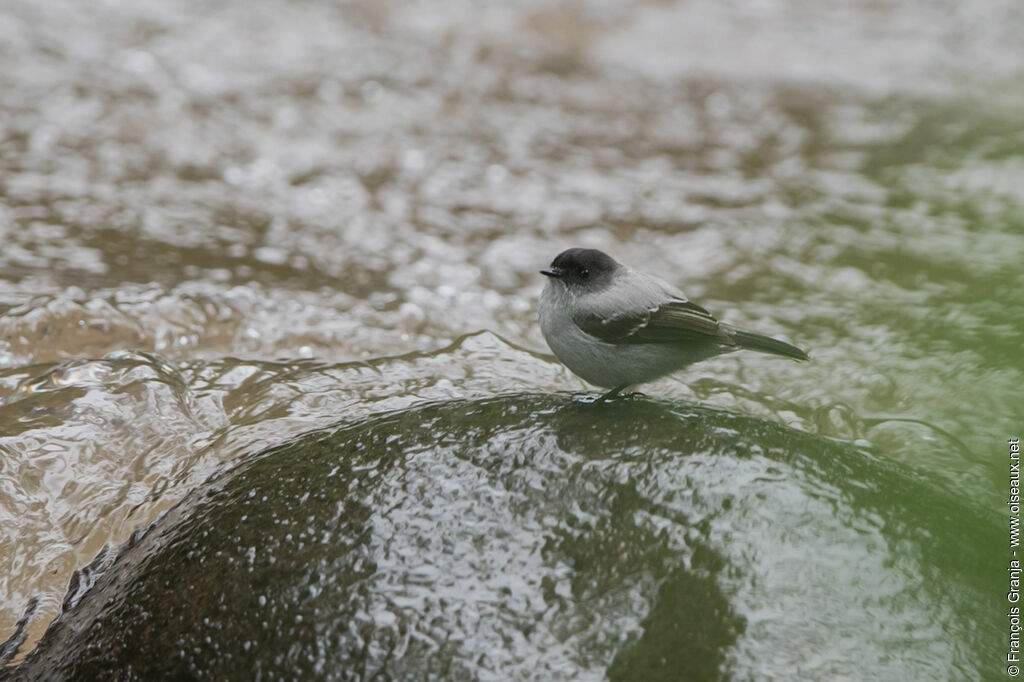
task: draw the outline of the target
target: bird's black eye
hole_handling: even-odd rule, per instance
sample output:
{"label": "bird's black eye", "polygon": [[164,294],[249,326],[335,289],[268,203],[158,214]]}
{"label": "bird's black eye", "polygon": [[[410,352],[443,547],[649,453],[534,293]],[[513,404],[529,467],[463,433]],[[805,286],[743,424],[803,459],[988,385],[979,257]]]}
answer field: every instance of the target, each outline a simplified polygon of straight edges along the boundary
{"label": "bird's black eye", "polygon": [[587,278],[589,275],[589,271],[588,269],[584,269],[579,272],[581,278]]}

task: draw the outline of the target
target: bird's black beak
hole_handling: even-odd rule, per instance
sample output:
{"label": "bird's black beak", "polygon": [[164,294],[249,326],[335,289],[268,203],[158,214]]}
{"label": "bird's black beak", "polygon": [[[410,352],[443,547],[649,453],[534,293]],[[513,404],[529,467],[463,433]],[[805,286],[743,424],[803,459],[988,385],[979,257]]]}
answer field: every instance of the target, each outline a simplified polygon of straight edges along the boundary
{"label": "bird's black beak", "polygon": [[548,277],[559,278],[563,275],[561,269],[555,268],[548,269],[542,270],[541,269],[540,273]]}

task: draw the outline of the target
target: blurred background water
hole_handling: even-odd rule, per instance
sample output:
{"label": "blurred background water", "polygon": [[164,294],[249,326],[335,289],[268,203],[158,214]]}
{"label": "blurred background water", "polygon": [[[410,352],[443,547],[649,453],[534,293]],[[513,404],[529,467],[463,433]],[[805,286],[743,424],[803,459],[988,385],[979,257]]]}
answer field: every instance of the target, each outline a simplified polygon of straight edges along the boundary
{"label": "blurred background water", "polygon": [[[0,5],[0,641],[8,636],[34,597],[19,661],[58,614],[70,579],[106,546],[118,546],[214,473],[298,434],[437,401],[590,390],[549,356],[534,319],[540,269],[565,246],[593,246],[675,283],[722,320],[788,339],[811,352],[812,362],[799,364],[748,354],[715,359],[643,390],[680,406],[699,403],[837,440],[902,473],[883,479],[871,509],[895,510],[904,476],[954,492],[967,513],[950,535],[972,535],[979,518],[1006,512],[1006,439],[1020,434],[1024,331],[1024,9],[1016,2],[539,2],[189,2],[5,2]],[[719,662],[722,670],[785,679],[790,668],[750,670],[738,654],[786,645],[749,626]],[[769,485],[759,499],[766,517],[785,516]],[[868,641],[876,624],[857,620],[843,635]],[[793,451],[812,458],[820,441],[793,437]],[[868,584],[845,608],[867,607],[877,595]],[[811,477],[809,499],[827,498],[831,483]],[[806,675],[851,672],[826,660]],[[770,556],[771,536],[743,550]],[[613,660],[596,656],[579,670],[599,671]],[[649,616],[640,602],[625,610],[638,622]],[[457,519],[456,507],[416,513]],[[960,673],[981,678],[983,668],[961,663]],[[1001,594],[993,593],[991,613],[1001,616]]]}

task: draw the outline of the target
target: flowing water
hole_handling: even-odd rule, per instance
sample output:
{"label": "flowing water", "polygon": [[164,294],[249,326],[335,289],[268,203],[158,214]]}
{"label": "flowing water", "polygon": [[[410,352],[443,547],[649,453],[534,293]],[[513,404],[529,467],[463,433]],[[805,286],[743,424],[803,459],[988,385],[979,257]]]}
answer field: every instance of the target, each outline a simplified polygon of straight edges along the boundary
{"label": "flowing water", "polygon": [[[238,626],[250,611],[205,615],[216,589],[257,595],[254,583],[188,581],[199,569],[158,542],[190,542],[207,525],[217,537],[197,550],[282,555],[279,517],[306,524],[328,547],[261,574],[265,599],[280,605],[265,634],[231,631],[219,644],[236,658],[258,660],[271,678],[308,653],[310,675],[487,678],[677,677],[987,679],[1004,671],[1007,438],[1021,436],[1024,365],[1024,12],[1017,3],[667,3],[285,2],[281,0],[0,3],[0,637],[21,645],[7,664],[22,662],[63,610],[23,674],[47,676],[46,660],[89,672],[86,648],[63,636],[103,598],[121,604],[106,616],[124,624],[146,609],[191,605],[181,632],[199,631],[202,619]],[[716,359],[645,387],[613,414],[549,355],[536,323],[538,273],[562,247],[593,246],[671,281],[723,320],[790,340],[811,353],[807,364],[747,353]],[[255,489],[264,492],[262,538],[223,527]],[[132,569],[159,560],[184,584],[162,595]],[[115,561],[117,547],[189,496]],[[326,601],[306,612],[294,591],[321,591]],[[193,674],[219,659],[216,647],[189,661]],[[332,468],[344,465],[366,467],[330,485]],[[283,617],[305,617],[304,627],[278,628]],[[123,646],[168,655],[141,640]]]}

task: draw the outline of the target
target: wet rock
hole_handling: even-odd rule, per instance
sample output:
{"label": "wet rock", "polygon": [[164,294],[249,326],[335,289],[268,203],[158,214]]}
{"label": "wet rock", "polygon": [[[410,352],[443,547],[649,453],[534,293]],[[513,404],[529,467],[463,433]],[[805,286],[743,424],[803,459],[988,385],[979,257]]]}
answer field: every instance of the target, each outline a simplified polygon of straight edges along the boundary
{"label": "wet rock", "polygon": [[123,548],[83,594],[75,594],[23,665],[6,671],[9,679],[559,679],[670,680],[744,679],[796,674],[812,680],[851,674],[888,679],[982,678],[999,656],[1001,610],[991,608],[1003,578],[993,557],[1002,534],[997,519],[899,466],[843,444],[742,416],[633,397],[607,404],[549,394],[430,404],[307,435],[252,457],[201,487]]}

